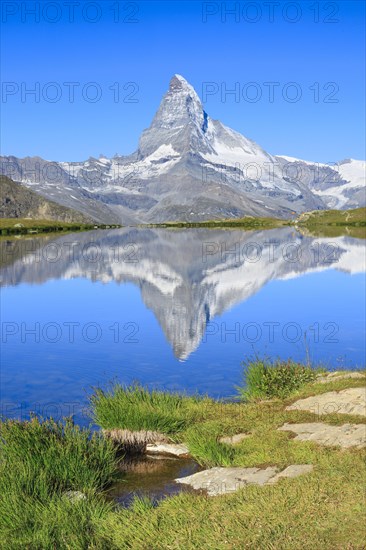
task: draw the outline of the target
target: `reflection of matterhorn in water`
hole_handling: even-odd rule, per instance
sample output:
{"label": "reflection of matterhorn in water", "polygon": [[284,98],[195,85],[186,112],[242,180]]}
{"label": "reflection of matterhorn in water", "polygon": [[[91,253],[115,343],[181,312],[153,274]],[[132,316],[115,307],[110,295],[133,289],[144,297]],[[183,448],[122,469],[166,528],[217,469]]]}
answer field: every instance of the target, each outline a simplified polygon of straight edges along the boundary
{"label": "reflection of matterhorn in water", "polygon": [[140,288],[144,304],[153,311],[174,351],[177,358],[184,360],[198,347],[204,335],[208,322],[235,305],[244,301],[257,292],[270,280],[295,277],[311,271],[319,271],[330,268],[352,273],[365,271],[365,249],[362,241],[345,237],[326,239],[305,237],[289,228],[268,231],[252,232],[208,230],[204,229],[175,231],[159,229],[128,229],[90,232],[53,238],[1,242],[1,276],[3,285],[16,285],[22,283],[40,284],[50,279],[84,277],[94,281],[126,283],[131,282]]}

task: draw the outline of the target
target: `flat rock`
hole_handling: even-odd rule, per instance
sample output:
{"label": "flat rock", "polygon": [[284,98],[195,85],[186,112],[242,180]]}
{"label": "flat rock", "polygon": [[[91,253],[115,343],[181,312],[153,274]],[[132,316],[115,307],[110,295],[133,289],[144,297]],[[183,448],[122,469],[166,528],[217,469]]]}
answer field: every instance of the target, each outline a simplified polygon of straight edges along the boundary
{"label": "flat rock", "polygon": [[338,380],[345,379],[365,379],[365,374],[358,372],[349,372],[335,371],[324,375],[319,375],[316,380],[319,383],[327,383]]}
{"label": "flat rock", "polygon": [[219,439],[219,442],[222,443],[234,445],[238,444],[245,439],[249,437],[249,434],[245,433],[239,433],[241,434],[236,434],[232,436],[224,436]]}
{"label": "flat rock", "polygon": [[175,456],[179,457],[186,456],[190,455],[188,447],[183,444],[179,444],[160,442],[155,443],[146,445],[146,452],[150,454],[167,455]]}
{"label": "flat rock", "polygon": [[279,479],[289,477],[293,478],[308,472],[312,470],[312,465],[294,465],[288,467],[280,473],[277,467],[267,467],[266,469],[233,467],[226,468],[222,467],[216,467],[196,473],[192,475],[176,479],[175,482],[189,485],[196,490],[206,490],[209,497],[225,494],[232,493],[249,484],[255,484],[261,486],[269,484],[276,483]]}
{"label": "flat rock", "polygon": [[312,412],[319,415],[331,414],[332,413],[356,415],[366,416],[366,387],[360,387],[358,388],[351,388],[339,391],[328,392],[303,399],[298,400],[286,408],[286,410],[304,410]]}
{"label": "flat rock", "polygon": [[281,431],[290,431],[296,433],[295,440],[308,441],[312,441],[327,446],[339,446],[343,448],[347,448],[351,447],[362,448],[366,446],[366,425],[362,424],[345,424],[341,426],[336,426],[318,422],[320,423],[307,423],[291,424],[287,423],[278,429]]}
{"label": "flat rock", "polygon": [[227,467],[229,468],[219,467],[215,467],[210,469],[195,473],[195,474],[181,478],[177,478],[175,482],[189,485],[196,490],[206,490],[209,496],[215,496],[234,492],[248,484],[264,485],[267,481],[277,473],[277,468],[273,467],[269,467],[265,469],[253,468]]}
{"label": "flat rock", "polygon": [[291,465],[286,468],[282,471],[278,473],[268,481],[268,484],[272,484],[277,483],[280,479],[287,478],[294,478],[304,474],[309,473],[313,470],[313,465],[309,464],[304,465]]}

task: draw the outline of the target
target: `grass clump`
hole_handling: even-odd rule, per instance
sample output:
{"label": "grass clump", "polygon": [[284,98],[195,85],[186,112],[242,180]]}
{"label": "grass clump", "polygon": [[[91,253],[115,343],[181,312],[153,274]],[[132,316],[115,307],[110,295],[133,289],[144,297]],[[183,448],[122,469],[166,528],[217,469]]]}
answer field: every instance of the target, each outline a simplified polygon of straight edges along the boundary
{"label": "grass clump", "polygon": [[140,496],[136,494],[129,508],[131,512],[137,516],[146,514],[148,512],[154,508],[154,503],[149,497],[145,495]]}
{"label": "grass clump", "polygon": [[[30,494],[34,495],[40,488],[44,488],[46,493],[37,493],[40,497],[60,491],[75,490],[86,492],[100,491],[113,480],[116,468],[115,461],[115,454],[112,444],[101,437],[95,432],[92,436],[89,431],[74,425],[70,420],[66,420],[65,424],[51,420],[41,422],[35,418],[29,422],[9,421],[3,422],[0,426],[0,449],[2,464],[8,464],[12,470],[19,468],[19,476],[23,473],[27,473],[27,484]],[[47,480],[47,487],[40,482],[43,478]]]}
{"label": "grass clump", "polygon": [[[111,483],[116,473],[116,459],[112,444],[95,434],[91,436],[90,432],[79,428],[68,421],[64,424],[50,420],[42,422],[33,418],[30,422],[6,421],[0,424],[0,530],[0,547],[16,548],[21,547],[44,548],[87,548],[92,543],[94,536],[94,525],[107,514],[111,507],[100,497],[100,492]],[[68,491],[73,495],[81,493],[81,498],[69,498]]]}
{"label": "grass clump", "polygon": [[239,387],[238,390],[241,397],[248,401],[253,400],[277,398],[284,399],[308,383],[314,381],[319,371],[308,366],[297,363],[291,360],[284,361],[278,360],[272,363],[258,358],[244,363],[244,387]]}
{"label": "grass clump", "polygon": [[124,386],[117,384],[109,391],[98,389],[91,398],[95,422],[105,429],[125,429],[133,431],[147,430],[159,432],[171,436],[182,431],[200,416],[207,400],[203,398],[183,396],[175,393],[168,393],[156,390],[151,391],[137,384],[130,386]]}
{"label": "grass clump", "polygon": [[[98,389],[92,396],[91,400],[95,422],[104,429],[106,436],[116,443],[128,453],[133,449],[137,452],[145,447],[145,443],[152,441],[184,440],[188,447],[191,454],[201,465],[210,466],[222,465],[227,467],[231,464],[234,453],[232,448],[219,442],[220,426],[212,420],[221,412],[219,403],[207,398],[198,396],[187,396],[155,390],[151,391],[137,384],[130,386],[123,386],[116,383],[109,392]],[[137,444],[140,438],[143,445]]]}
{"label": "grass clump", "polygon": [[192,426],[185,433],[185,441],[192,455],[199,464],[206,467],[223,466],[231,466],[235,455],[235,451],[233,447],[219,441],[218,433],[220,430],[220,426],[216,426],[216,423],[212,423],[208,422]]}

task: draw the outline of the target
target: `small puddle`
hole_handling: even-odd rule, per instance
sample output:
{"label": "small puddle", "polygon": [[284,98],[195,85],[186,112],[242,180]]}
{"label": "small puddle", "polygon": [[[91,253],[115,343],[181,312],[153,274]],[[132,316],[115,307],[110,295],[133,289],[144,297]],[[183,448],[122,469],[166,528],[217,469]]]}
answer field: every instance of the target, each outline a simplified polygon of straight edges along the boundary
{"label": "small puddle", "polygon": [[167,497],[183,492],[197,492],[185,485],[176,483],[173,479],[187,476],[201,470],[200,466],[192,459],[185,459],[172,457],[162,456],[141,455],[123,461],[120,466],[122,476],[120,481],[114,484],[108,494],[116,502],[124,507],[128,507],[136,496],[147,496],[155,504]]}

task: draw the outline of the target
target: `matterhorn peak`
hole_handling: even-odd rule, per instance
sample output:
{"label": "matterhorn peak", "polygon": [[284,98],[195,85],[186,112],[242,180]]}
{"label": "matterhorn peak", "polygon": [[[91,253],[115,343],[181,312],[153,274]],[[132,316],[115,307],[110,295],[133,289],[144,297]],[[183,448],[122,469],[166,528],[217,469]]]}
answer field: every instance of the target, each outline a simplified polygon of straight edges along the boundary
{"label": "matterhorn peak", "polygon": [[192,92],[196,95],[197,95],[192,85],[182,76],[178,74],[174,74],[170,80],[169,89],[170,92],[179,91]]}
{"label": "matterhorn peak", "polygon": [[[13,175],[15,180],[30,186],[37,185],[37,192],[50,200],[78,210],[99,222],[109,223],[119,220],[123,223],[176,221],[183,219],[192,221],[252,216],[269,216],[289,218],[296,213],[327,208],[341,209],[359,207],[365,205],[365,161],[346,159],[333,166],[310,162],[284,156],[274,157],[262,149],[258,144],[209,116],[192,85],[181,74],[174,74],[150,126],[142,132],[137,151],[129,156],[115,155],[111,160],[103,156],[78,163],[58,163],[63,183],[52,182],[44,175],[41,182],[30,180],[28,175],[36,164],[41,163],[42,171],[46,175],[49,163],[38,157],[19,159],[15,157],[1,157],[0,172]],[[296,163],[296,170],[287,170],[287,164]],[[68,184],[72,185],[73,195],[68,193]],[[181,357],[184,352],[178,345],[177,352]]]}
{"label": "matterhorn peak", "polygon": [[202,104],[200,99],[193,86],[182,76],[178,74],[174,74],[170,81],[169,87],[168,96],[174,95],[182,96],[186,100],[190,98],[196,105],[200,109],[198,110],[203,110]]}
{"label": "matterhorn peak", "polygon": [[[196,145],[201,141],[206,141],[204,135],[207,125],[208,119],[199,97],[193,87],[189,84],[185,78],[178,74],[174,74],[170,81],[169,88],[162,100],[150,127],[144,131],[140,139],[139,146],[139,158],[144,158],[150,155],[160,147],[164,145],[170,144],[176,152],[182,154],[192,150],[193,141]],[[206,143],[203,149],[208,150]]]}
{"label": "matterhorn peak", "polygon": [[190,86],[187,80],[182,76],[178,74],[174,74],[171,79],[170,82],[170,86],[169,84],[170,89],[175,89],[173,88],[179,89],[184,87],[185,86]]}

